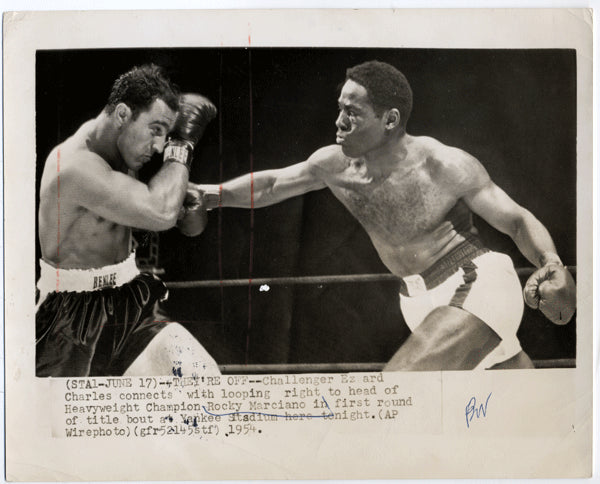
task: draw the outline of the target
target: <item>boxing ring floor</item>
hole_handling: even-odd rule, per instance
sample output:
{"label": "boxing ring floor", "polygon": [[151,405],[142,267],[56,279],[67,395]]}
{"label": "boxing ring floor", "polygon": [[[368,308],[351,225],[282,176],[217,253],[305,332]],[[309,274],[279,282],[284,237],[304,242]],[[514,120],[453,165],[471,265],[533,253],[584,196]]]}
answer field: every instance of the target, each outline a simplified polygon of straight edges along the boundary
{"label": "boxing ring floor", "polygon": [[[287,285],[363,283],[386,281],[398,281],[397,277],[392,274],[348,274],[346,275],[296,276],[284,277],[269,277],[250,279],[203,280],[185,281],[170,281],[165,283],[169,290],[196,288],[252,287],[259,286],[267,288],[278,285]],[[380,372],[387,362],[364,362],[356,363],[345,362],[341,363],[301,363],[259,364],[223,364],[218,366],[223,374],[275,374],[298,373],[335,373],[358,372]],[[575,368],[576,364],[575,358],[553,358],[549,359],[532,359],[535,368]],[[517,275],[521,278],[528,278],[536,269],[532,267],[516,268]],[[576,277],[576,266],[566,266],[572,275]]]}

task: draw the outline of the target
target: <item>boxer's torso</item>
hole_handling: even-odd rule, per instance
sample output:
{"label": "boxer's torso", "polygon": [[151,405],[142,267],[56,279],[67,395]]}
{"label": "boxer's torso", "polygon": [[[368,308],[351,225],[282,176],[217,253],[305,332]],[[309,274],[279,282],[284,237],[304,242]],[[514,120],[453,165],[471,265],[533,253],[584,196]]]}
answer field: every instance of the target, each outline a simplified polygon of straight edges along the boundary
{"label": "boxer's torso", "polygon": [[444,160],[436,156],[444,153],[432,152],[427,140],[416,137],[409,143],[403,160],[396,165],[384,170],[370,170],[367,162],[361,159],[348,159],[339,151],[336,168],[326,167],[323,172],[327,174],[323,178],[333,193],[359,221],[368,233],[381,259],[391,272],[400,277],[422,272],[465,239],[459,232],[431,255],[431,249],[440,243],[431,232],[447,219],[452,209],[456,207],[461,195],[444,175]]}
{"label": "boxer's torso", "polygon": [[[96,268],[121,262],[128,256],[130,249],[130,228],[115,223],[99,216],[74,200],[73,194],[77,189],[77,176],[61,176],[61,172],[69,170],[88,149],[86,139],[92,127],[92,121],[86,123],[72,136],[53,150],[46,161],[40,187],[39,226],[39,234],[42,256],[46,261],[65,269],[83,269]],[[105,162],[99,157],[98,163]]]}

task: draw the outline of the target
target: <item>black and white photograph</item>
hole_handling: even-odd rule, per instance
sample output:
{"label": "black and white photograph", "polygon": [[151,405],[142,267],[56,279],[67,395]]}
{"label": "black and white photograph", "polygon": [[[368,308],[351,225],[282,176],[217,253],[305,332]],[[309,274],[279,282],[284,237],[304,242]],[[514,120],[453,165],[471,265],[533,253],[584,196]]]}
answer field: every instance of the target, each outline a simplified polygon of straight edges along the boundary
{"label": "black and white photograph", "polygon": [[[244,365],[268,373],[270,363],[298,372],[311,363],[315,369],[454,370],[575,366],[576,182],[576,78],[574,50],[248,48],[244,49],[180,49],[37,51],[37,168],[40,173],[38,235],[41,245],[39,290],[47,299],[36,314],[36,365],[39,376],[122,375],[148,345],[151,351],[130,370],[135,374],[171,374],[181,356],[175,348],[179,337],[192,347],[200,342],[217,363]],[[160,314],[132,305],[147,290],[149,307],[164,296],[152,277],[129,286],[130,229],[135,230],[139,269],[159,275],[170,289]],[[163,82],[161,68],[184,92],[169,105],[146,85]],[[174,143],[192,138],[194,152],[173,160]],[[134,105],[140,89],[165,113]],[[136,111],[149,113],[140,135],[135,128]],[[173,339],[152,343],[167,327]]]}
{"label": "black and white photograph", "polygon": [[[590,236],[583,230],[592,220],[583,174],[591,173],[591,118],[581,103],[592,95],[584,89],[590,70],[580,51],[590,40],[523,42],[384,41],[342,42],[281,42],[279,26],[291,13],[238,13],[232,17],[194,11],[197,20],[229,27],[234,39],[110,43],[74,42],[36,43],[28,51],[28,116],[32,153],[22,185],[31,219],[29,239],[15,257],[29,272],[19,292],[26,298],[26,329],[6,336],[22,352],[7,360],[7,386],[36,388],[36,420],[48,416],[39,432],[56,445],[49,457],[78,444],[123,446],[135,439],[145,446],[169,441],[168,457],[210,447],[210,457],[223,465],[231,460],[227,444],[279,453],[283,436],[299,433],[299,444],[318,453],[327,439],[343,448],[364,434],[367,439],[343,457],[345,463],[372,441],[386,461],[405,436],[418,435],[417,452],[448,439],[487,455],[471,436],[490,440],[490,452],[522,451],[528,427],[541,440],[574,432],[557,446],[580,457],[580,465],[563,471],[548,444],[539,445],[539,464],[530,468],[520,462],[502,471],[502,464],[462,466],[445,460],[419,477],[584,477],[592,448],[586,414],[591,411],[591,322]],[[304,452],[291,464],[272,468],[262,461],[253,466],[195,474],[196,463],[180,473],[122,473],[120,464],[102,473],[70,461],[47,472],[9,457],[15,479],[64,479],[371,478],[417,477],[421,457],[404,469],[390,461],[373,473],[372,465],[329,468],[327,461],[337,450],[324,450],[313,470],[303,467]],[[372,18],[339,11],[330,20],[343,31],[344,19],[375,29]],[[387,34],[411,19],[378,11]],[[412,11],[415,20],[444,24],[443,16]],[[494,15],[474,11],[464,22],[496,22]],[[559,10],[540,12],[540,23],[564,20]],[[137,19],[154,26],[157,18],[148,12]],[[511,17],[498,15],[498,25],[511,29]],[[125,13],[119,13],[110,27],[129,22]],[[9,148],[5,180],[14,172]],[[535,15],[525,11],[522,18],[535,28]],[[318,14],[307,10],[298,15],[308,21]],[[4,89],[19,89],[13,75]],[[297,22],[289,30],[302,38]],[[44,23],[43,15],[25,20]]]}
{"label": "black and white photograph", "polygon": [[[326,370],[450,370],[575,367],[576,341],[576,67],[574,50],[241,48],[235,49],[146,49],[37,51],[36,124],[41,278],[37,284],[44,302],[36,314],[36,366],[39,376],[122,375],[140,355],[132,373],[169,375],[186,356],[175,349],[179,338],[192,348],[201,343],[219,365],[249,365],[245,370],[269,372],[269,365],[285,365],[287,373],[309,368]],[[169,289],[160,314],[132,304],[149,291],[148,307],[166,295],[154,277],[128,285],[137,275],[129,234],[133,228],[138,252],[137,269],[159,275]],[[179,140],[192,142],[193,152],[174,159]],[[168,75],[184,94],[161,93]],[[143,94],[154,104],[136,106]],[[193,360],[205,358],[199,346],[192,355]],[[140,129],[133,123],[147,112]]]}

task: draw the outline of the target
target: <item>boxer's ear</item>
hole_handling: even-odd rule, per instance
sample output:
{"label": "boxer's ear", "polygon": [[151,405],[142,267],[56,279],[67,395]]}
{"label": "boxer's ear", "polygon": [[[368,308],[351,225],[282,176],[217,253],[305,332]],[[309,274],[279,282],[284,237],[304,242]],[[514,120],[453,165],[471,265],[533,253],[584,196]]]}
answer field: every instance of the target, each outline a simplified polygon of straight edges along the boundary
{"label": "boxer's ear", "polygon": [[123,103],[119,103],[115,108],[114,115],[115,113],[115,119],[119,128],[124,125],[130,120],[132,116],[132,112],[130,108],[127,104]]}
{"label": "boxer's ear", "polygon": [[401,117],[398,108],[389,109],[385,115],[385,125],[386,129],[391,130],[395,128],[400,125]]}

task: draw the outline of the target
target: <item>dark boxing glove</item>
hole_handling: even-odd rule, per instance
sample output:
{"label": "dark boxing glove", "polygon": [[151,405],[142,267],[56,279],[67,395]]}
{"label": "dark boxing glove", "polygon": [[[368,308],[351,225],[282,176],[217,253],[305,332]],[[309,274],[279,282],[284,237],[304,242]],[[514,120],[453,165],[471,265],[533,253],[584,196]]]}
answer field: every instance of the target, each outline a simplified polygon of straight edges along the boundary
{"label": "dark boxing glove", "polygon": [[202,193],[198,190],[192,187],[188,187],[183,205],[180,211],[179,217],[177,222],[177,226],[182,233],[187,236],[192,237],[196,236],[202,233],[207,224],[208,219],[207,212]]}
{"label": "dark boxing glove", "polygon": [[189,170],[191,167],[193,149],[202,136],[206,127],[211,120],[214,119],[217,113],[216,107],[205,97],[198,94],[182,94],[179,99],[179,108],[175,124],[172,130],[164,151],[164,162],[176,162],[184,164]]}
{"label": "dark boxing glove", "polygon": [[544,266],[534,272],[527,281],[524,290],[524,300],[530,307],[540,310],[552,322],[559,325],[563,325],[569,322],[575,312],[576,302],[576,289],[574,280],[569,272],[556,255],[552,254]]}

